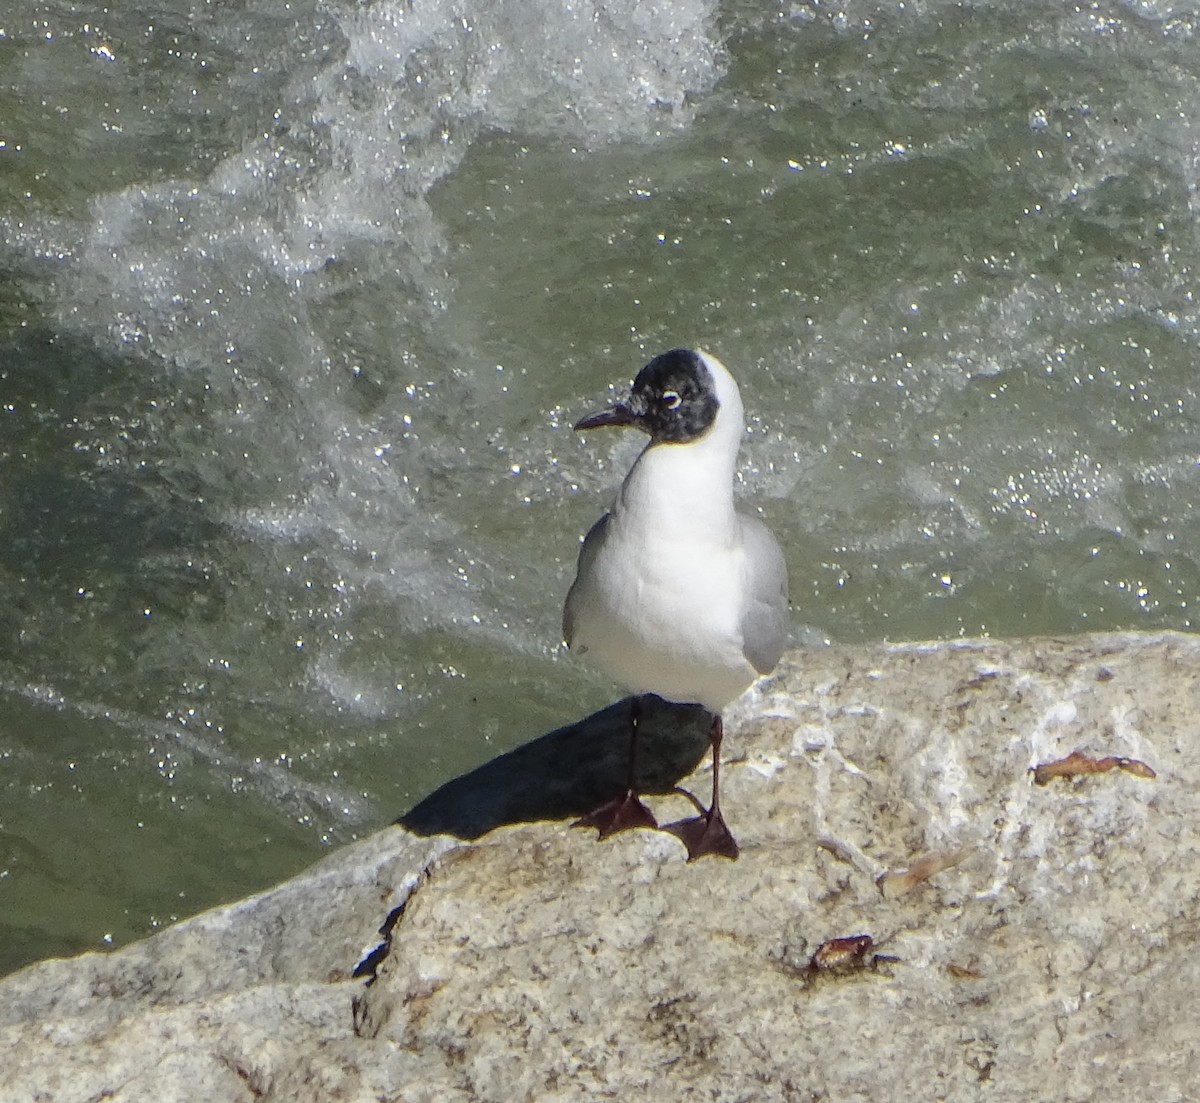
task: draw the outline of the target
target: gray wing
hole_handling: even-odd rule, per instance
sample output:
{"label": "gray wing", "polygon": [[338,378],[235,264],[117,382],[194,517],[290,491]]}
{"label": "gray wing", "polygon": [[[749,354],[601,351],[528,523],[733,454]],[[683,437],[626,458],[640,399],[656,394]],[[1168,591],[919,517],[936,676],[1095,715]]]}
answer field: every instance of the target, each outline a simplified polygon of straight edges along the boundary
{"label": "gray wing", "polygon": [[604,541],[605,533],[610,515],[606,513],[592,526],[584,539],[579,552],[576,576],[566,598],[563,611],[562,628],[563,638],[569,648],[572,648],[574,633],[574,608],[579,595],[581,579],[589,569]]}
{"label": "gray wing", "polygon": [[765,675],[774,669],[785,648],[789,634],[788,586],[786,565],[779,544],[767,528],[754,518],[739,517],[746,554],[747,601],[742,616],[743,654],[759,673]]}

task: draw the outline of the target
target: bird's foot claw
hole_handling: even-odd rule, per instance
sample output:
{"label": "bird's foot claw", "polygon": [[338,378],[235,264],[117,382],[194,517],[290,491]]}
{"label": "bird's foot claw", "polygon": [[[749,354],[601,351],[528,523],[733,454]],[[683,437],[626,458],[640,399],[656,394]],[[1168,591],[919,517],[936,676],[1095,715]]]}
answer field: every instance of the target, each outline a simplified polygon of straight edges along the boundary
{"label": "bird's foot claw", "polygon": [[597,829],[599,838],[603,839],[618,832],[638,828],[657,828],[657,821],[649,809],[631,789],[624,794],[605,803],[576,821],[572,826],[581,827],[592,827]]}
{"label": "bird's foot claw", "polygon": [[692,818],[681,820],[664,826],[660,829],[681,839],[687,849],[689,863],[709,854],[725,857],[732,860],[738,858],[740,850],[719,809],[714,809]]}

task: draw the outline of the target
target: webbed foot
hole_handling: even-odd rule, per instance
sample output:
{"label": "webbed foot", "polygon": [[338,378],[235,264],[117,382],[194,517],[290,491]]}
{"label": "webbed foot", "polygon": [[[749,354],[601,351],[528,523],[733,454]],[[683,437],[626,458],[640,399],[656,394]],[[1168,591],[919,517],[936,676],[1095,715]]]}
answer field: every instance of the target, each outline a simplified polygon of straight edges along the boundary
{"label": "webbed foot", "polygon": [[583,827],[595,827],[598,831],[598,837],[602,839],[621,831],[639,828],[657,828],[657,821],[649,808],[643,803],[633,789],[605,803],[576,821],[572,826]]}

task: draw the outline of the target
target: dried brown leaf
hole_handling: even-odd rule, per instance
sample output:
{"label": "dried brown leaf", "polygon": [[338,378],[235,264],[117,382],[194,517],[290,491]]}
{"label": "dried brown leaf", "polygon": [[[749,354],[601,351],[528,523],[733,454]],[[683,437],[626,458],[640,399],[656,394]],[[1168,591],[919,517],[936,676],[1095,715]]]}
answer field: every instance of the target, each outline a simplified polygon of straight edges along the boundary
{"label": "dried brown leaf", "polygon": [[1091,757],[1078,749],[1062,759],[1047,763],[1040,764],[1033,769],[1034,782],[1043,787],[1058,777],[1069,778],[1109,772],[1114,769],[1119,769],[1141,778],[1152,779],[1156,777],[1156,771],[1140,760],[1119,756]]}

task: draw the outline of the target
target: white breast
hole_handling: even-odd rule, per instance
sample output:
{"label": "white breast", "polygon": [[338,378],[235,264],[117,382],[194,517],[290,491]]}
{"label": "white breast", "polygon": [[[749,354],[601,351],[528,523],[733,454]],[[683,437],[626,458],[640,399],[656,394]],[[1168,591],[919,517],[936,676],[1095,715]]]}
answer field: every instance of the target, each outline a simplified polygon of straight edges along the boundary
{"label": "white breast", "polygon": [[692,526],[676,535],[668,531],[649,533],[628,516],[615,511],[610,517],[590,570],[580,576],[571,594],[572,650],[584,652],[625,688],[635,693],[654,693],[669,700],[700,704],[716,712],[746,689],[758,674],[744,656],[740,625],[744,603],[741,590],[744,554],[735,543],[697,540]]}

